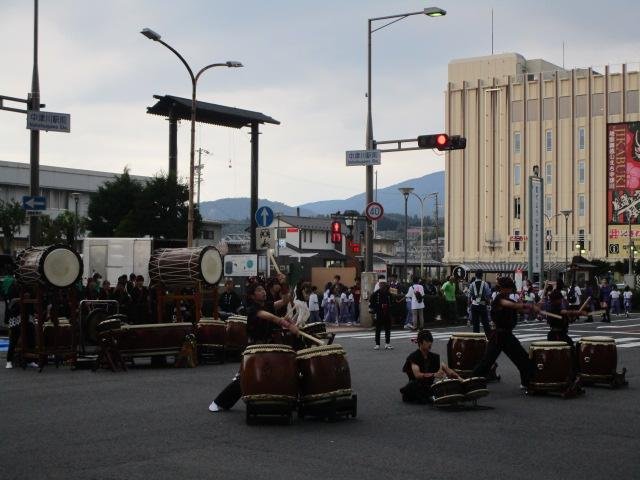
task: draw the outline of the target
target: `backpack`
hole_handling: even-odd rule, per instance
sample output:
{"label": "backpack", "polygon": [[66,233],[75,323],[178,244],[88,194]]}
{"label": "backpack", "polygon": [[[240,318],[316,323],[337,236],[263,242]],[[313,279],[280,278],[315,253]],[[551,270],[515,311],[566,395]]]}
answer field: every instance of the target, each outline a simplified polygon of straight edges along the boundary
{"label": "backpack", "polygon": [[574,287],[571,287],[568,292],[567,295],[567,300],[568,302],[573,304],[577,299],[575,289]]}
{"label": "backpack", "polygon": [[419,291],[414,288],[414,294],[415,298],[418,303],[422,303],[423,299],[423,294]]}

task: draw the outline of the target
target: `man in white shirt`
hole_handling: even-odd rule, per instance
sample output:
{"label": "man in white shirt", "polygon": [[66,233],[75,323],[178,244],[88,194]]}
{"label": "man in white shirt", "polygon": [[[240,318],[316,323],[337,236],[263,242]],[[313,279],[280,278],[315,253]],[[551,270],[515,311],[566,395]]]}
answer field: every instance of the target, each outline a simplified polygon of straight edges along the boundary
{"label": "man in white shirt", "polygon": [[318,299],[317,290],[317,286],[311,286],[311,293],[309,297],[308,303],[310,315],[309,320],[310,323],[320,322],[320,317],[319,313],[320,307]]}
{"label": "man in white shirt", "polygon": [[424,327],[424,311],[425,307],[424,300],[425,291],[423,286],[418,283],[418,278],[414,276],[412,280],[413,284],[409,289],[407,295],[411,300],[411,307],[413,328],[416,328],[420,330]]}

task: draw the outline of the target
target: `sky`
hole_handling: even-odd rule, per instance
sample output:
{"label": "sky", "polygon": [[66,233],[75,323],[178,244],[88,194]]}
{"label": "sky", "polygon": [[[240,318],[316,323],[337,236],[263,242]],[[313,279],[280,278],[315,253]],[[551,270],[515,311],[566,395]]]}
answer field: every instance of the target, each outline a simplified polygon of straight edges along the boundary
{"label": "sky", "polygon": [[[367,57],[367,19],[417,11],[433,5],[448,10],[444,18],[413,16],[373,33],[372,76],[373,132],[377,141],[409,138],[443,131],[447,66],[450,60],[491,54],[491,9],[494,13],[494,53],[518,52],[528,59],[543,58],[561,66],[564,41],[566,68],[640,62],[637,20],[640,16],[640,1],[620,0],[600,1],[505,1],[462,0],[425,2],[413,0],[329,0],[314,2],[307,0],[206,0],[40,0],[39,61],[41,100],[48,111],[71,113],[71,133],[41,133],[40,164],[120,173],[127,166],[133,175],[154,175],[168,169],[168,121],[145,112],[154,103],[153,94],[191,97],[191,83],[185,68],[169,50],[138,33],[145,27],[153,29],[186,58],[194,71],[213,62],[242,61],[244,68],[214,68],[204,73],[198,82],[198,100],[261,112],[280,121],[282,125],[263,125],[260,140],[260,197],[293,205],[320,200],[348,198],[365,190],[365,167],[345,167],[345,151],[365,149]],[[196,145],[212,153],[203,157],[202,201],[250,195],[250,154],[249,131],[200,124],[196,128]],[[33,59],[33,2],[28,0],[2,0],[0,18],[0,95],[25,98],[31,87]],[[379,188],[444,169],[444,157],[430,151],[387,153],[377,169]],[[29,162],[29,136],[24,115],[0,110],[0,161]],[[178,129],[178,174],[188,179],[189,153],[189,122],[181,122]]]}

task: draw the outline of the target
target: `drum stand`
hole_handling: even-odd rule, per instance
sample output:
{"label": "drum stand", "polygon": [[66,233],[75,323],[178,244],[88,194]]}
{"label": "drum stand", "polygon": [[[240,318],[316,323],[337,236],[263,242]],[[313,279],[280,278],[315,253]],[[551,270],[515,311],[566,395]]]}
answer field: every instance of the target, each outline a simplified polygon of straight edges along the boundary
{"label": "drum stand", "polygon": [[[169,302],[174,301],[176,316],[176,322],[183,322],[182,315],[179,302],[182,300],[193,302],[193,307],[194,315],[191,321],[194,325],[198,323],[201,317],[202,299],[201,289],[198,283],[194,288],[194,294],[182,294],[166,293],[166,290],[161,286],[156,286],[157,310],[157,323],[168,323],[163,320],[166,303]],[[214,294],[215,303],[214,310],[214,318],[217,318],[217,295]]]}
{"label": "drum stand", "polygon": [[[75,335],[76,313],[78,304],[75,289],[71,287],[64,289],[67,293],[70,313],[69,318],[71,333],[71,341],[67,344],[59,344],[59,337],[60,327],[56,310],[52,309],[50,314],[53,325],[53,345],[45,345],[44,325],[47,311],[43,307],[45,286],[37,284],[32,291],[34,294],[32,298],[26,298],[28,290],[24,288],[20,288],[20,301],[21,331],[19,347],[20,361],[21,366],[25,368],[28,360],[37,360],[40,373],[52,356],[57,367],[65,361],[69,361],[71,365],[75,366],[77,359],[77,340]],[[34,305],[34,312],[37,319],[35,326],[35,345],[31,349],[28,344],[28,315],[26,311],[26,305]]]}
{"label": "drum stand", "polygon": [[595,376],[587,375],[579,375],[583,384],[586,386],[597,385],[606,385],[614,389],[628,386],[628,382],[626,379],[626,374],[627,370],[626,367],[623,367],[621,372],[615,372],[610,375]]}
{"label": "drum stand", "polygon": [[357,394],[351,394],[350,396],[334,397],[325,401],[315,402],[300,402],[298,406],[298,418],[303,419],[307,416],[325,419],[329,421],[334,421],[341,417],[347,418],[350,416],[354,419],[357,415]]}
{"label": "drum stand", "polygon": [[297,406],[295,401],[288,402],[286,401],[248,401],[246,404],[246,425],[254,425],[259,420],[266,420],[271,419],[276,421],[280,420],[290,425],[293,423],[293,412]]}

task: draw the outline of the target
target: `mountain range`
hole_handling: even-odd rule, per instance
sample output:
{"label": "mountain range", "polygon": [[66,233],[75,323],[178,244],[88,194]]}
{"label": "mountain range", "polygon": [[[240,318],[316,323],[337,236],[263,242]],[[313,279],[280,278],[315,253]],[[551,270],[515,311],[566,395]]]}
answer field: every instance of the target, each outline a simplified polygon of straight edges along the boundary
{"label": "mountain range", "polygon": [[[404,213],[404,196],[397,190],[402,187],[414,187],[414,193],[424,199],[424,216],[433,216],[435,204],[435,195],[424,198],[428,193],[437,192],[438,198],[439,216],[444,217],[444,170],[420,177],[409,179],[388,187],[380,189],[375,193],[373,198],[383,205],[386,213]],[[259,206],[269,206],[275,212],[280,212],[285,215],[295,215],[299,207],[301,216],[329,215],[338,211],[353,210],[363,212],[365,200],[365,192],[357,195],[344,199],[325,200],[307,203],[296,206],[290,206],[283,203],[266,199],[259,199]],[[226,198],[213,201],[203,201],[200,205],[200,212],[203,218],[208,220],[227,221],[233,220],[238,221],[247,220],[250,207],[250,200],[247,196],[237,198]],[[412,194],[409,198],[407,208],[409,216],[420,215],[420,202]]]}

